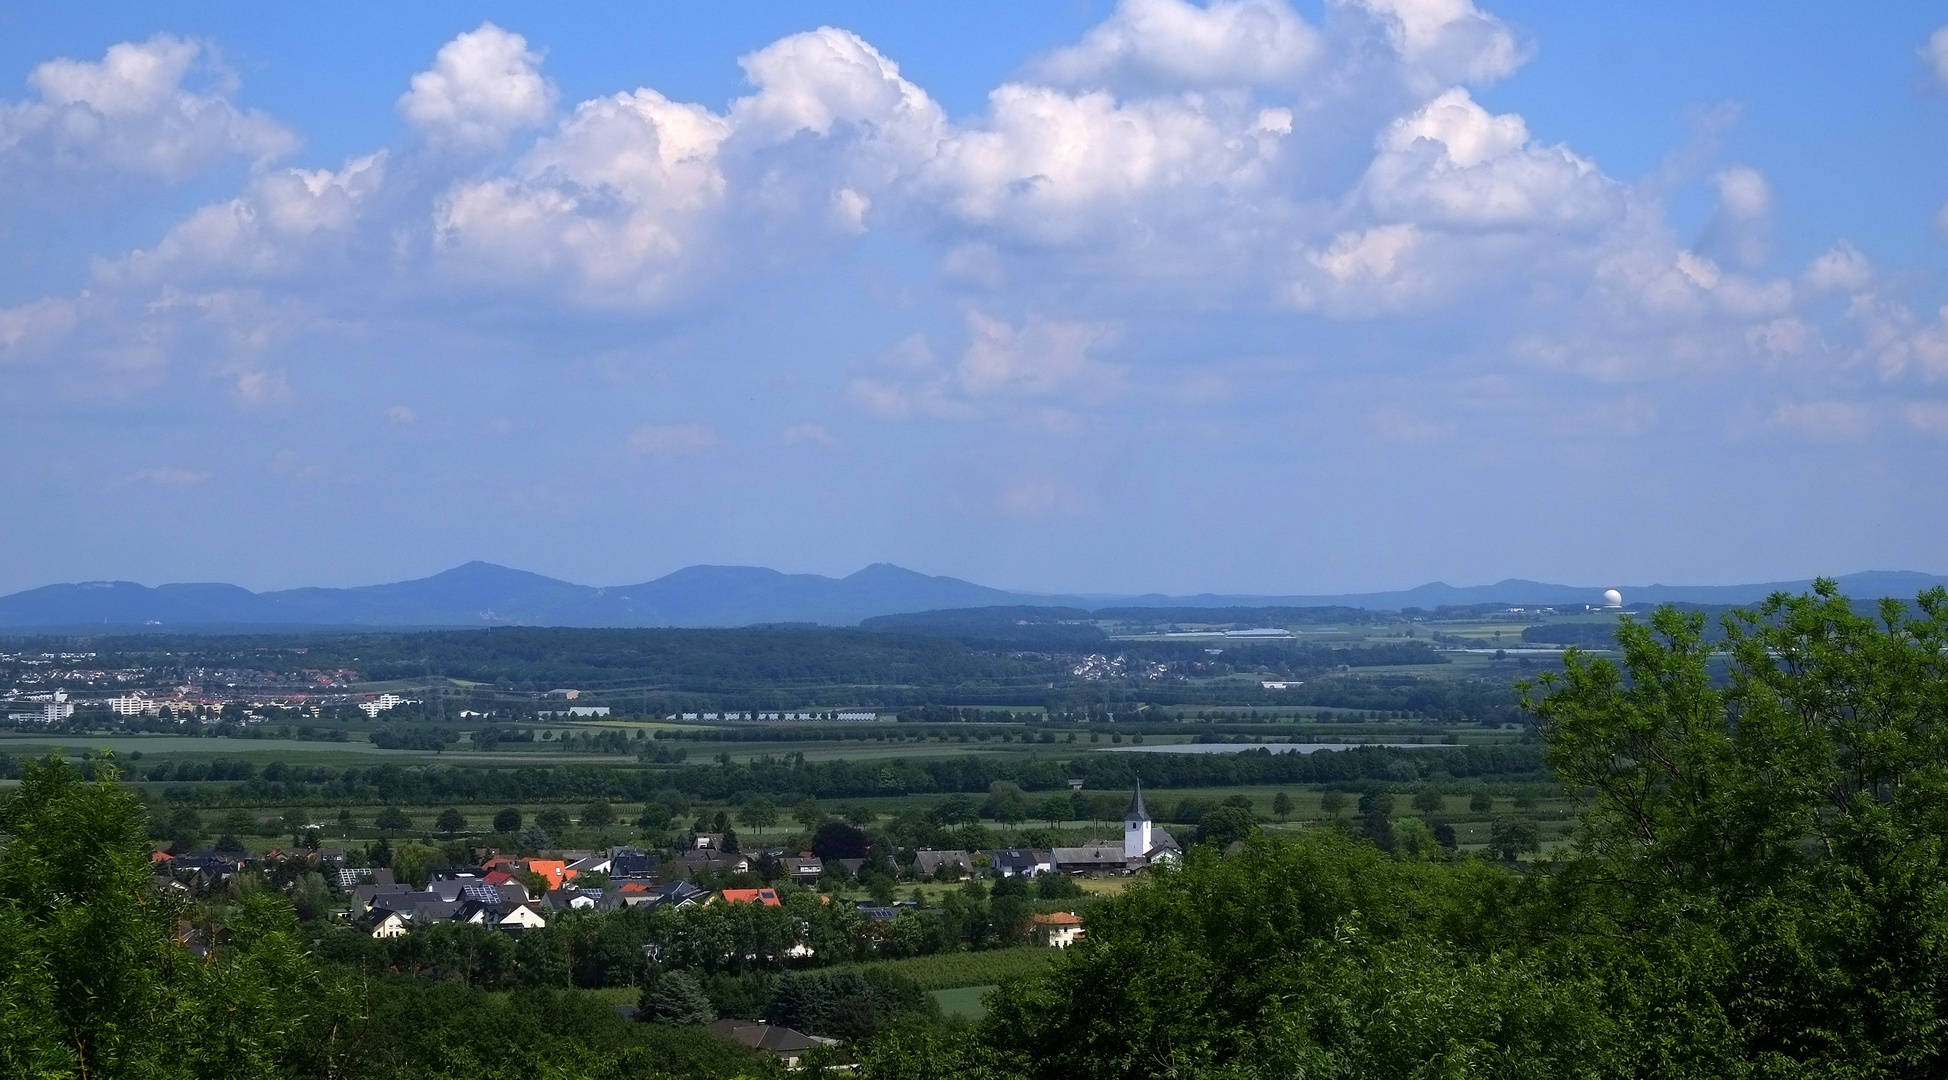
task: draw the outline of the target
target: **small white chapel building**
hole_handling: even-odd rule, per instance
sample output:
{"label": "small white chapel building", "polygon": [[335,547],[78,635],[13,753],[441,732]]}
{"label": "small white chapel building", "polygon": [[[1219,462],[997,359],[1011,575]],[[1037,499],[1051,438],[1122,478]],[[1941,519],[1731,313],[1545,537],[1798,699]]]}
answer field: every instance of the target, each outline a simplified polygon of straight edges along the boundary
{"label": "small white chapel building", "polygon": [[1181,859],[1181,846],[1167,831],[1155,825],[1145,805],[1139,780],[1136,787],[1130,806],[1124,817],[1124,864],[1131,869],[1167,862],[1175,862]]}

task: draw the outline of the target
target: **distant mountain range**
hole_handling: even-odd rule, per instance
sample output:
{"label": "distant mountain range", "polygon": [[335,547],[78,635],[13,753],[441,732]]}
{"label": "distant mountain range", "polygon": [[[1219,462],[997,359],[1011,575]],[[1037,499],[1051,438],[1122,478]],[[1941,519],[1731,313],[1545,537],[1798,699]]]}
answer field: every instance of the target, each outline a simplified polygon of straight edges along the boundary
{"label": "distant mountain range", "polygon": [[[1487,603],[1550,605],[1601,603],[1602,586],[1571,586],[1512,579],[1490,585],[1457,587],[1438,582],[1396,592],[1305,596],[1198,595],[1172,596],[1039,595],[1004,591],[945,576],[929,576],[889,564],[875,564],[842,579],[750,567],[692,566],[640,585],[587,587],[484,562],[473,562],[427,578],[355,588],[306,588],[260,593],[225,584],[169,584],[153,587],[118,581],[51,585],[0,597],[0,629],[71,630],[110,628],[191,629],[290,627],[418,627],[534,625],[630,627],[673,626],[704,627],[780,623],[853,624],[877,616],[943,609],[1014,605],[1101,607],[1175,607],[1342,606],[1390,610]],[[1757,601],[1773,591],[1804,591],[1812,582],[1806,580],[1723,586],[1619,586],[1628,603],[1738,604]],[[1912,596],[1948,578],[1916,572],[1867,572],[1840,577],[1842,588],[1855,599]]]}

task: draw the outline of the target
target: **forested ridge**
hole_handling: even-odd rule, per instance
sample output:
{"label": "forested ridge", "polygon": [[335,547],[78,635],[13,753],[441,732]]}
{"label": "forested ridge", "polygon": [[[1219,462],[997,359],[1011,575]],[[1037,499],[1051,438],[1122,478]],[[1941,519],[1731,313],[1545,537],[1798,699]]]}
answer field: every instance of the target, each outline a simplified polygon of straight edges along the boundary
{"label": "forested ridge", "polygon": [[[1239,672],[1312,673],[1339,667],[1446,664],[1446,658],[1423,641],[1381,641],[1358,647],[1299,641],[1232,643],[1214,654],[1203,644],[1165,641],[1112,641],[1092,626],[982,622],[941,626],[892,622],[881,628],[759,627],[736,629],[602,629],[526,627],[408,632],[254,634],[241,637],[150,635],[39,641],[40,647],[86,647],[103,667],[141,669],[175,681],[212,668],[261,671],[302,683],[305,670],[349,670],[373,682],[449,679],[527,695],[567,686],[590,692],[654,692],[656,701],[669,706],[672,694],[720,697],[727,707],[781,707],[823,690],[851,694],[863,703],[920,704],[944,693],[970,704],[990,698],[993,704],[1040,705],[1071,690],[1073,657],[1110,652],[1136,663],[1165,663],[1175,676]],[[1209,697],[1210,687],[1194,691],[1166,682],[1143,687],[1172,701]]]}

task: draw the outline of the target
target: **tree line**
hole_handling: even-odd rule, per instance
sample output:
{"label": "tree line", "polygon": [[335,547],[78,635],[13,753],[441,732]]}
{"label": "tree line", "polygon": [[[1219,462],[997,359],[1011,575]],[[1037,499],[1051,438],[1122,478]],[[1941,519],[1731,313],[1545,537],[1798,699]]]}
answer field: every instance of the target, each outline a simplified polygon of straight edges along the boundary
{"label": "tree line", "polygon": [[[716,763],[637,768],[583,764],[505,768],[444,765],[295,766],[272,762],[259,774],[247,760],[222,763],[232,784],[169,787],[162,793],[168,801],[222,805],[237,803],[267,805],[290,801],[431,804],[609,800],[642,803],[669,789],[709,802],[756,794],[837,798],[986,792],[999,781],[1030,791],[1066,790],[1073,778],[1093,789],[1127,790],[1138,781],[1155,788],[1337,783],[1415,779],[1439,772],[1454,777],[1536,777],[1543,764],[1540,745],[1512,743],[1414,748],[1361,747],[1340,751],[1275,754],[1263,747],[1234,754],[1091,754],[1065,759],[991,755],[944,758],[809,761],[801,754],[753,762],[733,762],[724,754]],[[171,778],[186,766],[193,775],[202,765],[169,765]]]}

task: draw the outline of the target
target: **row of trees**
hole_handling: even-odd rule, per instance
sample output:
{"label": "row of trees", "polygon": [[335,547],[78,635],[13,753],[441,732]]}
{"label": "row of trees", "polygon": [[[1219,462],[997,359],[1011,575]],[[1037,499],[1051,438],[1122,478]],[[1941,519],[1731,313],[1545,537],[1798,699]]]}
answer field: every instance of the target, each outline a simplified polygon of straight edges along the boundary
{"label": "row of trees", "polygon": [[[717,801],[760,793],[780,801],[808,797],[835,799],[942,793],[985,793],[999,780],[1032,792],[1066,790],[1074,777],[1093,790],[1128,790],[1137,780],[1152,788],[1411,781],[1438,773],[1457,778],[1543,778],[1541,746],[1525,744],[1471,745],[1396,750],[1379,746],[1301,754],[1244,751],[1237,754],[1080,755],[1069,759],[998,756],[808,761],[800,754],[752,762],[733,762],[726,753],[714,763],[660,768],[570,764],[493,769],[449,764],[279,767],[278,781],[264,776],[279,764],[225,788],[186,785],[165,789],[164,798],[187,803],[266,805],[294,802],[371,802],[410,805],[606,801],[642,803],[674,790],[689,799]],[[242,776],[251,766],[238,761],[233,770]]]}

